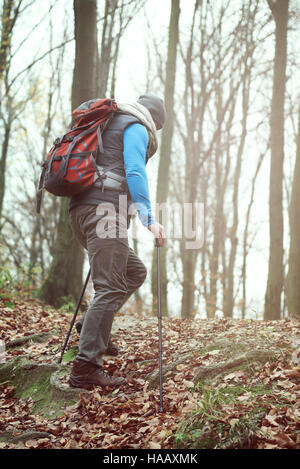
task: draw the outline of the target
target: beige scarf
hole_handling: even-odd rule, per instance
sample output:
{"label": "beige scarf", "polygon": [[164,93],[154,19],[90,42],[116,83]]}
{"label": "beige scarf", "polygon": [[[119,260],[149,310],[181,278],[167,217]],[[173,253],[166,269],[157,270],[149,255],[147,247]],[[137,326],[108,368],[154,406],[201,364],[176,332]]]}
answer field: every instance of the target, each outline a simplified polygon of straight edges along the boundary
{"label": "beige scarf", "polygon": [[148,151],[149,157],[153,156],[157,150],[158,146],[156,131],[156,127],[151,115],[147,108],[139,103],[135,102],[130,103],[118,104],[118,110],[123,113],[135,116],[146,128],[149,136]]}

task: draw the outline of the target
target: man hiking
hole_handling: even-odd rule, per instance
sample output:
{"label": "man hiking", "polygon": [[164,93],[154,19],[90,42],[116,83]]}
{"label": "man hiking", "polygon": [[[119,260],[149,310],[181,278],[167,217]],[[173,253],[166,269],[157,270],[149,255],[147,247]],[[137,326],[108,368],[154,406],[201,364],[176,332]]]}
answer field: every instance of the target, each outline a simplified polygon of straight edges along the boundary
{"label": "man hiking", "polygon": [[[69,382],[72,387],[90,388],[96,386],[116,388],[126,382],[124,378],[111,376],[104,371],[102,357],[105,353],[117,355],[118,351],[110,339],[111,328],[115,314],[127,300],[143,283],[146,277],[146,268],[142,262],[128,245],[127,230],[130,220],[130,208],[133,203],[137,206],[139,219],[154,235],[161,247],[164,243],[165,236],[163,226],[154,220],[151,207],[146,169],[147,160],[157,151],[157,142],[156,131],[163,127],[166,116],[164,104],[160,98],[152,95],[143,95],[134,103],[118,105],[118,111],[102,135],[103,149],[97,156],[97,166],[106,170],[110,169],[111,180],[105,176],[104,187],[99,181],[83,192],[71,197],[69,211],[70,221],[73,232],[83,246],[87,249],[95,295],[83,318],[75,325],[80,334],[78,354],[74,360]],[[126,181],[127,186],[118,185],[117,179]],[[123,202],[121,207],[121,200],[126,202],[125,212]]]}

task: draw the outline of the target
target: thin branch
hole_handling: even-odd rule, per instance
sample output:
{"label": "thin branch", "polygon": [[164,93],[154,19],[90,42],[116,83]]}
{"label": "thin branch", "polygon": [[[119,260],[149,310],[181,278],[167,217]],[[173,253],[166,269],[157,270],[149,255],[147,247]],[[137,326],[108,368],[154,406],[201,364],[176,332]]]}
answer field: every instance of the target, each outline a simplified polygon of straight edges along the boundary
{"label": "thin branch", "polygon": [[69,39],[68,39],[59,45],[54,47],[50,49],[32,62],[25,68],[19,72],[15,76],[9,84],[8,88],[8,92],[9,90],[18,78],[26,72],[27,72],[35,65],[42,60],[48,55],[52,53],[54,51],[63,47],[67,44],[75,40],[74,36],[73,38]]}

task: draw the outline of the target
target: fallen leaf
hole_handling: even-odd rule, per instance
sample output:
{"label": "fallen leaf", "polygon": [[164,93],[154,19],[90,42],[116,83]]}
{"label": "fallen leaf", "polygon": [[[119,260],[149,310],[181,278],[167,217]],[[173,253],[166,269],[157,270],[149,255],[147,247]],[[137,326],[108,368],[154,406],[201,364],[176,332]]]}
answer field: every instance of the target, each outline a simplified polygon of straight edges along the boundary
{"label": "fallen leaf", "polygon": [[263,420],[263,425],[267,425],[269,424],[273,426],[277,426],[278,428],[279,424],[276,422],[276,418],[277,416],[275,415],[266,415]]}
{"label": "fallen leaf", "polygon": [[161,449],[161,444],[156,442],[149,442],[149,448],[152,449]]}
{"label": "fallen leaf", "polygon": [[187,388],[194,387],[194,383],[191,381],[189,381],[185,379],[183,379],[183,382],[184,386],[189,387]]}
{"label": "fallen leaf", "polygon": [[37,440],[28,440],[25,442],[25,446],[29,448],[36,448],[38,447],[38,443]]}
{"label": "fallen leaf", "polygon": [[225,380],[230,380],[234,379],[239,378],[245,375],[246,374],[242,371],[235,371],[237,372],[233,372],[229,374],[224,377]]}

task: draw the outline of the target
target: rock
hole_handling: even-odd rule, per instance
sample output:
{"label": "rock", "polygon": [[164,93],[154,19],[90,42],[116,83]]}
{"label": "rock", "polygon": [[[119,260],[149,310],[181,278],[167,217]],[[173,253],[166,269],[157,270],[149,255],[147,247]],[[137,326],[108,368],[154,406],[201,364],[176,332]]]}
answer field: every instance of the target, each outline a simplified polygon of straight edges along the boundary
{"label": "rock", "polygon": [[13,359],[5,363],[0,365],[0,382],[7,382],[15,388],[15,397],[20,398],[32,398],[34,404],[32,408],[32,413],[37,412],[42,415],[49,416],[58,416],[63,414],[65,408],[73,405],[80,400],[80,392],[88,392],[84,390],[72,388],[65,383],[59,380],[70,373],[70,367],[67,365],[60,365],[56,363],[39,363],[29,360],[28,356],[21,356]]}

